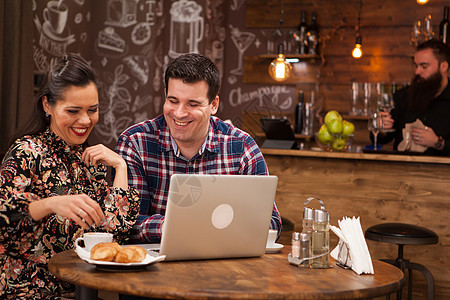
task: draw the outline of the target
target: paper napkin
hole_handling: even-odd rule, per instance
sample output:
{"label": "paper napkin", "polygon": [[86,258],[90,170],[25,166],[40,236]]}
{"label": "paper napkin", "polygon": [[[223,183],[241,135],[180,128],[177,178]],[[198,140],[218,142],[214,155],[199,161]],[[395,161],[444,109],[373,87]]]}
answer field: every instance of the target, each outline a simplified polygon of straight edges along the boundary
{"label": "paper napkin", "polygon": [[335,226],[330,226],[331,230],[339,237],[340,241],[336,248],[331,252],[331,256],[342,264],[349,267],[359,275],[363,274],[372,274],[374,273],[372,261],[360,223],[360,218],[352,218],[344,217],[343,219],[338,221],[339,225],[339,228]]}

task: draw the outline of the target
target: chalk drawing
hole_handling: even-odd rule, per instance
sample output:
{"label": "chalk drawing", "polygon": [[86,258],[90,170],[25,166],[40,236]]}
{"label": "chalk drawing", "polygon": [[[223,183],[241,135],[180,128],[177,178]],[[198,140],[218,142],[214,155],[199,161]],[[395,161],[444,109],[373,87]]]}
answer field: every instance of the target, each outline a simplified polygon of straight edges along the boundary
{"label": "chalk drawing", "polygon": [[125,52],[126,47],[125,40],[118,35],[112,27],[107,27],[102,30],[98,32],[97,46],[100,48],[106,49],[121,53]]}
{"label": "chalk drawing", "polygon": [[151,34],[151,24],[146,22],[144,22],[137,24],[133,29],[131,35],[131,39],[134,44],[138,45],[142,45],[146,43],[150,40]]}
{"label": "chalk drawing", "polygon": [[148,63],[144,57],[139,55],[131,55],[133,56],[128,56],[123,59],[123,61],[127,67],[131,70],[132,75],[137,78],[141,85],[145,85],[148,81],[149,75],[149,67]]}
{"label": "chalk drawing", "polygon": [[161,88],[161,83],[164,76],[163,67],[163,58],[162,43],[159,43],[156,49],[154,57],[155,66],[154,71],[153,84],[153,88],[155,92],[159,92]]}
{"label": "chalk drawing", "polygon": [[[292,91],[285,86],[272,85],[274,86],[266,86],[260,87],[255,90],[248,92],[242,92],[241,87],[238,87],[230,91],[228,100],[230,105],[233,107],[239,106],[249,102],[255,102],[258,106],[262,107],[264,103],[263,101],[264,97],[269,98],[271,103],[275,106],[281,109],[289,109],[293,103],[292,96]],[[280,95],[290,95],[285,99],[280,99]]]}
{"label": "chalk drawing", "polygon": [[244,32],[240,31],[237,27],[233,27],[230,23],[231,33],[231,38],[238,51],[239,54],[238,59],[238,67],[230,71],[233,74],[238,75],[242,75],[243,73],[243,55],[255,38],[255,34],[254,34],[250,32]]}
{"label": "chalk drawing", "polygon": [[74,20],[75,24],[79,24],[82,23],[83,19],[83,17],[82,13],[77,13],[75,16]]}
{"label": "chalk drawing", "polygon": [[108,0],[106,11],[107,9],[106,23],[107,25],[123,27],[127,27],[133,25],[137,23],[137,6],[138,0]]}
{"label": "chalk drawing", "polygon": [[95,128],[96,132],[105,138],[104,143],[116,142],[122,131],[130,125],[133,120],[131,117],[124,115],[124,113],[130,111],[131,96],[127,88],[122,86],[128,81],[129,77],[127,74],[123,73],[124,65],[120,64],[115,69],[113,74],[106,72],[103,73],[105,81],[105,89],[106,93],[105,97],[102,97],[104,100],[101,105],[104,115],[102,119],[104,123],[98,124]]}
{"label": "chalk drawing", "polygon": [[148,7],[148,11],[146,14],[146,22],[152,25],[154,25],[155,21],[155,17],[159,17],[163,15],[163,0],[158,1],[154,0],[146,0],[145,3]]}
{"label": "chalk drawing", "polygon": [[37,29],[40,34],[39,39],[39,45],[48,53],[55,56],[63,56],[66,52],[68,45],[69,45],[76,41],[74,34],[71,34],[69,29],[66,25],[69,11],[68,6],[60,1],[49,1],[43,11],[43,15],[44,21],[42,25],[41,24],[38,17],[35,15],[34,21]]}
{"label": "chalk drawing", "polygon": [[204,26],[204,18],[200,14],[202,10],[202,7],[194,1],[180,0],[179,1],[173,2],[170,11],[170,48],[168,53],[171,58],[175,58],[186,53],[199,53],[198,43],[203,40]]}
{"label": "chalk drawing", "polygon": [[241,7],[245,2],[245,0],[231,0],[232,4],[231,2],[231,10],[234,10],[235,11],[240,9]]}

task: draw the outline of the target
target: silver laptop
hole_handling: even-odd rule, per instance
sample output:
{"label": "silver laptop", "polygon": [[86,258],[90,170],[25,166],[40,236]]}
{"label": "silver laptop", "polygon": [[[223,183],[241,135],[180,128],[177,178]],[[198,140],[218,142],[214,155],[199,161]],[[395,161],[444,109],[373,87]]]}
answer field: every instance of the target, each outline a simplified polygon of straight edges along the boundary
{"label": "silver laptop", "polygon": [[275,197],[278,178],[274,176],[235,175],[174,174],[171,178],[160,251],[159,255],[166,255],[166,260],[183,260],[249,257],[261,256],[265,253],[266,243]]}

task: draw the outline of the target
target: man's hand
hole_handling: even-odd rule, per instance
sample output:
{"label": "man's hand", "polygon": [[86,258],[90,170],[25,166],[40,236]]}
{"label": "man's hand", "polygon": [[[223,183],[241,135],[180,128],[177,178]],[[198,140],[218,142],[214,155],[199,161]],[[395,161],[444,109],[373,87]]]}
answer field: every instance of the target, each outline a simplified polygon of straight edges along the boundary
{"label": "man's hand", "polygon": [[412,129],[412,136],[413,140],[416,144],[424,146],[429,148],[430,147],[434,147],[434,146],[438,140],[438,137],[433,130],[433,129],[426,126],[425,129],[413,128]]}

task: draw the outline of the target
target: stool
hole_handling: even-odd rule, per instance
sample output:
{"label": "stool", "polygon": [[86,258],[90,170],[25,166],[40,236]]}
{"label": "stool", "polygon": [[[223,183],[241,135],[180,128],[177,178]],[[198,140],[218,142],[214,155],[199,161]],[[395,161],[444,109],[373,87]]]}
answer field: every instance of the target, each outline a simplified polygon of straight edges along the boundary
{"label": "stool", "polygon": [[[403,273],[408,268],[408,299],[411,299],[412,283],[412,270],[414,269],[420,271],[425,277],[427,285],[427,299],[434,299],[434,280],[430,271],[423,265],[403,259],[403,245],[422,245],[435,244],[438,242],[438,238],[437,234],[430,230],[419,226],[401,223],[385,223],[372,226],[365,231],[365,238],[376,241],[397,244],[398,246],[398,256],[396,260],[381,259],[401,269]],[[401,299],[402,295],[401,288],[397,294],[397,299]]]}

